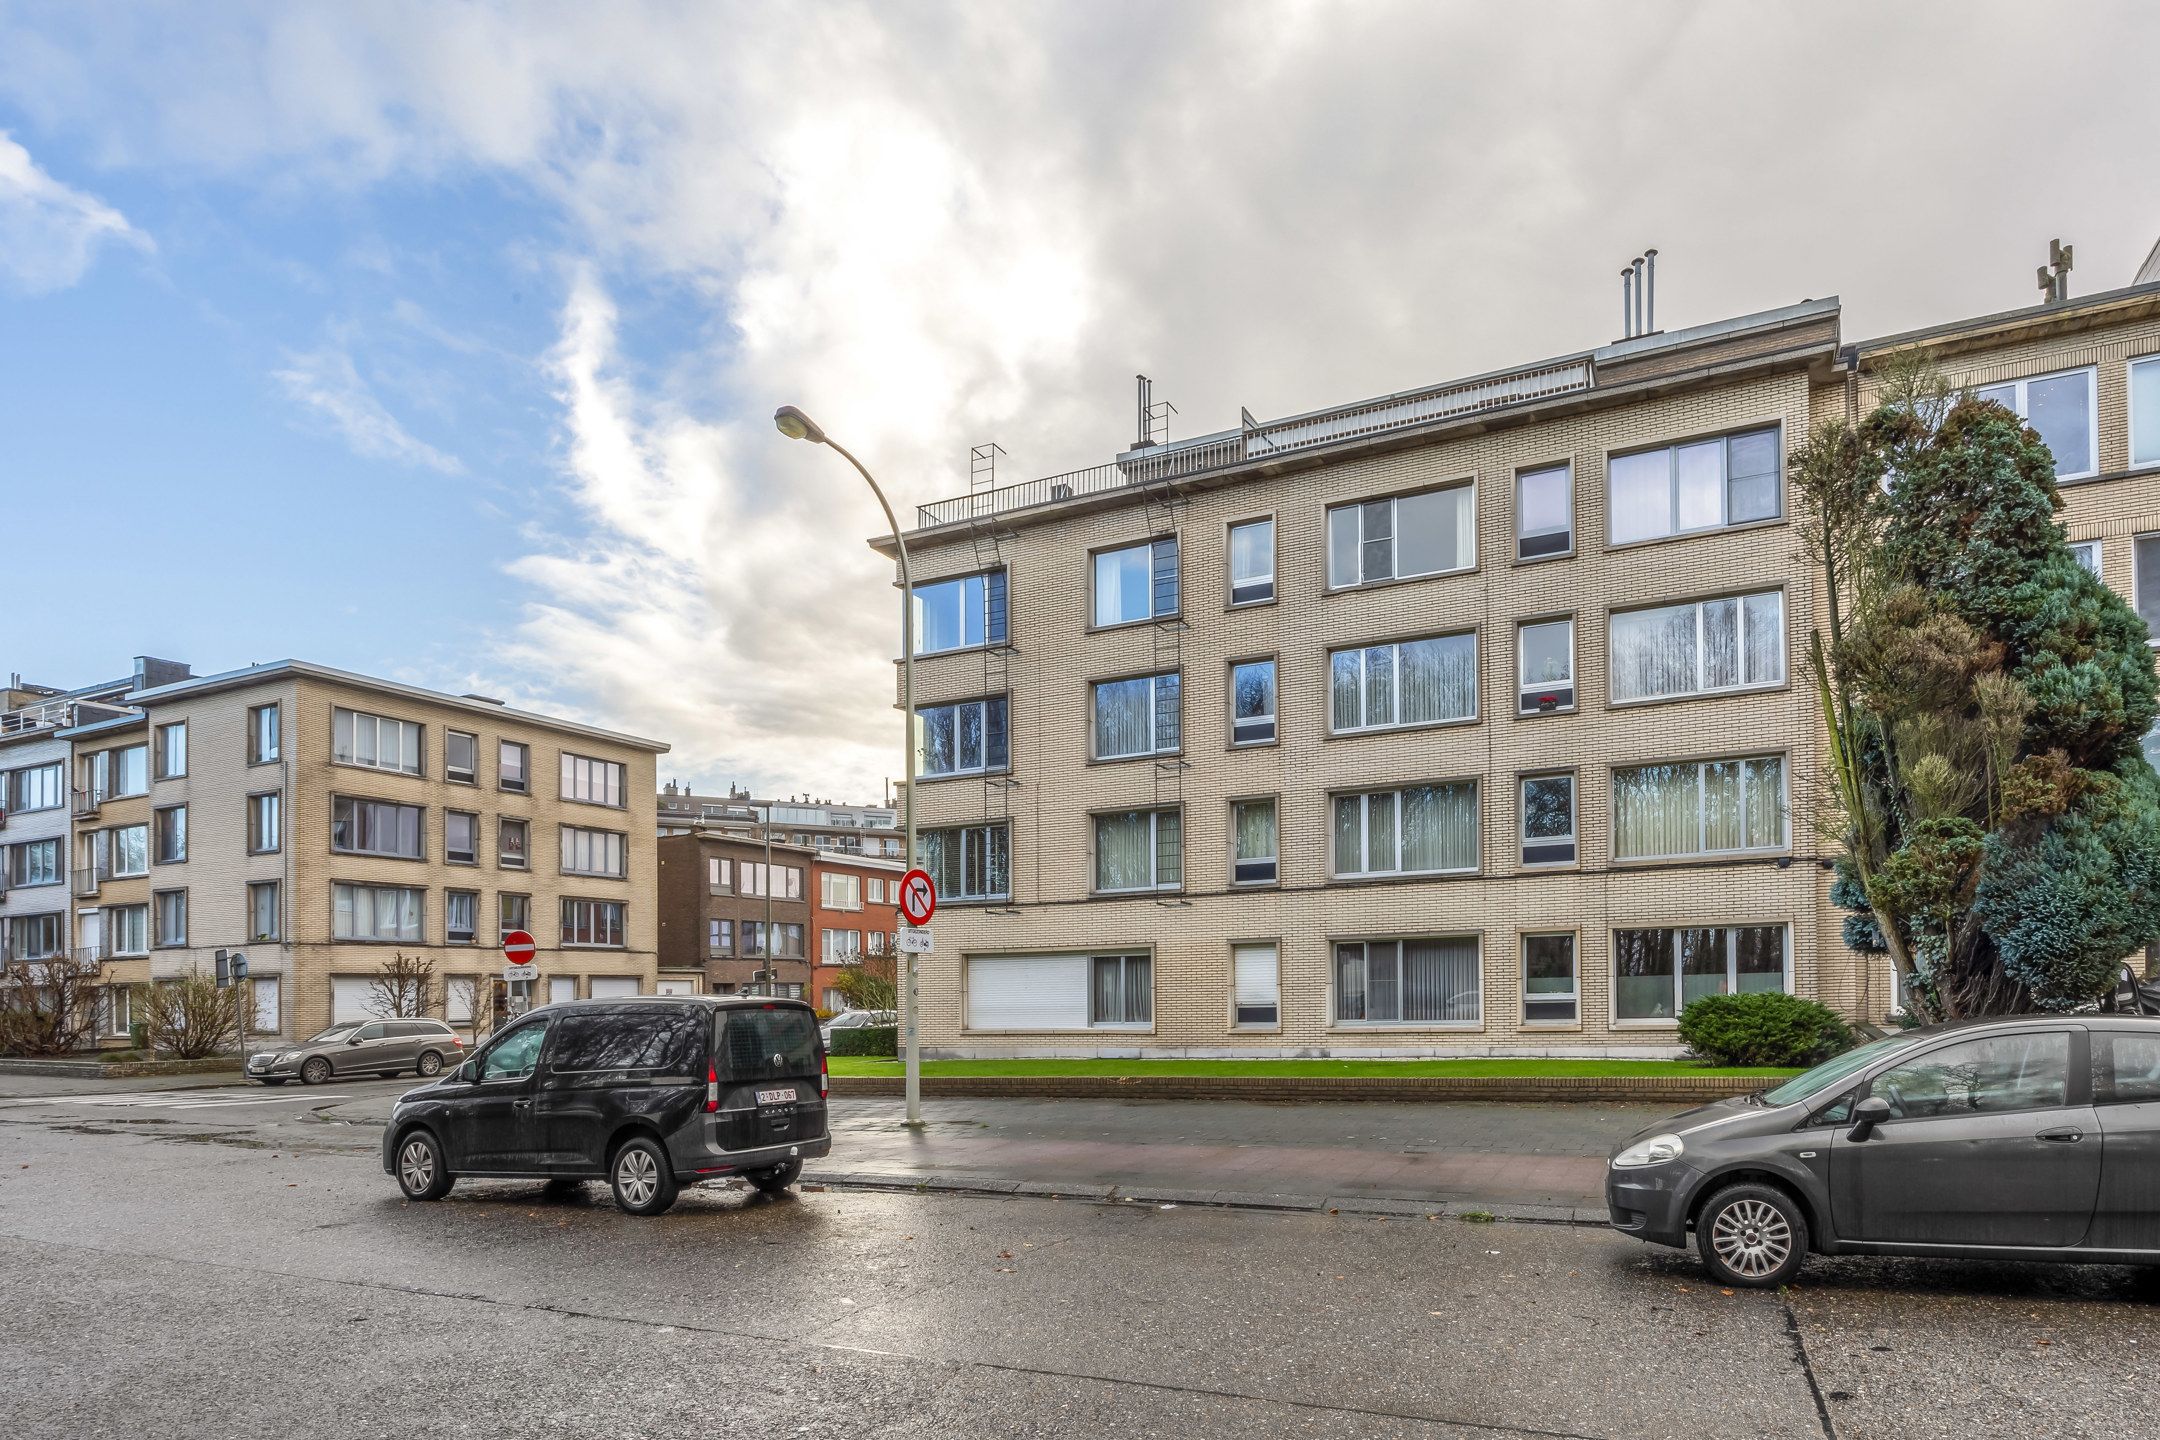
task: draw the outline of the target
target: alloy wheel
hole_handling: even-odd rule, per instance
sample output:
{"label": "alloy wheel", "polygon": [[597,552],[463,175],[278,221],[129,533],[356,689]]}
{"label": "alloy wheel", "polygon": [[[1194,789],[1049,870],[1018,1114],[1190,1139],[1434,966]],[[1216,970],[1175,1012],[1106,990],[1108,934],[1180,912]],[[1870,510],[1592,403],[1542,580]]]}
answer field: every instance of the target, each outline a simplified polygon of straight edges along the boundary
{"label": "alloy wheel", "polygon": [[400,1154],[400,1178],[407,1192],[415,1194],[425,1191],[434,1181],[435,1163],[432,1149],[425,1141],[416,1137],[407,1141]]}
{"label": "alloy wheel", "polygon": [[657,1163],[645,1149],[633,1147],[625,1150],[617,1162],[617,1182],[626,1201],[633,1206],[643,1206],[651,1201],[658,1187]]}
{"label": "alloy wheel", "polygon": [[1758,1278],[1770,1275],[1784,1265],[1792,1253],[1793,1235],[1787,1219],[1776,1207],[1764,1201],[1749,1198],[1737,1200],[1720,1211],[1712,1225],[1712,1246],[1719,1259],[1738,1276]]}

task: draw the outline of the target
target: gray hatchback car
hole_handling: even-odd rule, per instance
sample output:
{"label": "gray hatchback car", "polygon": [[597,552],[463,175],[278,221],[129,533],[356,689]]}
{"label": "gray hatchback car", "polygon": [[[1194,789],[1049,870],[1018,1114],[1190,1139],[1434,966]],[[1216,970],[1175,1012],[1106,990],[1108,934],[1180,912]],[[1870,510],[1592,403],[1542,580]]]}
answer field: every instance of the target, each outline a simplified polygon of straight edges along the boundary
{"label": "gray hatchback car", "polygon": [[419,1018],[363,1021],[334,1025],[296,1046],[253,1054],[248,1061],[247,1077],[274,1087],[296,1077],[306,1084],[324,1084],[334,1076],[375,1075],[390,1077],[407,1071],[430,1078],[466,1059],[464,1044],[448,1024],[440,1020]]}
{"label": "gray hatchback car", "polygon": [[1789,1280],[1810,1252],[2143,1264],[2160,1264],[2160,1018],[2079,1014],[1976,1022],[1911,1030],[1852,1050],[1771,1089],[1692,1110],[1644,1130],[1618,1147],[1608,1162],[1607,1199],[1614,1228],[1650,1242],[1685,1248],[1691,1235],[1705,1266],[1724,1285],[1773,1286]]}

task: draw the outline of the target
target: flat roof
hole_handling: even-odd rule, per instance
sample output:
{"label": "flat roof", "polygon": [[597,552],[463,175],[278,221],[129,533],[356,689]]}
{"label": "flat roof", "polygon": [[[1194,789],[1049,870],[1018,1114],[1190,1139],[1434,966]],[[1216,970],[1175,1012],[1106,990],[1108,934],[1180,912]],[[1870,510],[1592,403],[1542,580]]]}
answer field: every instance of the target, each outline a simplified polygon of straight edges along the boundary
{"label": "flat roof", "polygon": [[1926,342],[2091,318],[2095,312],[2151,301],[2160,306],[2160,281],[2129,286],[2057,302],[2038,303],[1893,334],[1849,345],[1848,352],[1857,357],[1877,352],[1922,345]]}

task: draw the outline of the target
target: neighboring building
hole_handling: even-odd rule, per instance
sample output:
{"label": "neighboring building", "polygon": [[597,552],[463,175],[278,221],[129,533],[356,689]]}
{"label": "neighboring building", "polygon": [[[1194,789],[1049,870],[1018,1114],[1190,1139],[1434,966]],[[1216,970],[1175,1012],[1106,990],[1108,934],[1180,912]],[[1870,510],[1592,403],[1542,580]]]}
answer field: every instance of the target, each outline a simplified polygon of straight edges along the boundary
{"label": "neighboring building", "polygon": [[848,1008],[833,985],[846,967],[860,964],[862,957],[891,955],[899,925],[897,906],[899,880],[907,868],[900,860],[859,857],[827,852],[816,855],[813,865],[812,915],[815,963],[809,996],[822,1010],[835,1011]]}
{"label": "neighboring building", "polygon": [[897,810],[890,806],[859,806],[801,797],[762,801],[737,788],[722,796],[696,795],[672,780],[659,792],[658,819],[662,835],[687,834],[703,830],[763,839],[769,815],[773,841],[828,851],[899,859],[904,843]]}
{"label": "neighboring building", "polygon": [[775,843],[769,845],[715,832],[661,836],[657,842],[660,967],[672,975],[701,974],[707,994],[766,993],[800,998],[810,994],[811,972],[807,949],[810,921],[811,866],[818,854],[812,848]]}
{"label": "neighboring building", "polygon": [[1842,343],[1839,302],[1823,299],[1670,333],[1651,332],[1545,362],[1178,443],[1138,445],[1108,465],[923,506],[914,532],[919,860],[940,883],[936,950],[922,962],[925,1041],[940,1054],[1674,1054],[1682,1005],[1720,990],[1788,989],[1878,1022],[1895,1004],[1889,967],[1845,948],[1817,820],[1823,741],[1803,661],[1820,587],[1791,528],[1784,456],[1821,419],[1862,414],[1882,360],[1917,346],[2030,419],[2059,457],[2070,536],[2160,633],[2160,283],[1853,345]]}

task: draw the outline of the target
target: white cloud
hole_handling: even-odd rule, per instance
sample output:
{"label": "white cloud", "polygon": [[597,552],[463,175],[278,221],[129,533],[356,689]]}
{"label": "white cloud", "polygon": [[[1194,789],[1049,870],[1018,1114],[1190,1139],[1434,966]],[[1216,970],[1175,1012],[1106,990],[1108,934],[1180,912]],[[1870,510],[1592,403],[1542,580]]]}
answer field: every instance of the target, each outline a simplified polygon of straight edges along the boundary
{"label": "white cloud", "polygon": [[273,374],[288,396],[327,422],[359,456],[428,468],[444,474],[462,474],[465,466],[457,459],[416,438],[385,408],[344,350],[328,348],[309,353],[287,355],[286,366]]}
{"label": "white cloud", "polygon": [[146,252],[154,248],[148,236],[133,227],[119,211],[88,194],[57,181],[37,165],[27,150],[6,131],[0,131],[0,273],[16,291],[35,294],[67,288],[82,278],[105,243],[122,243]]}

